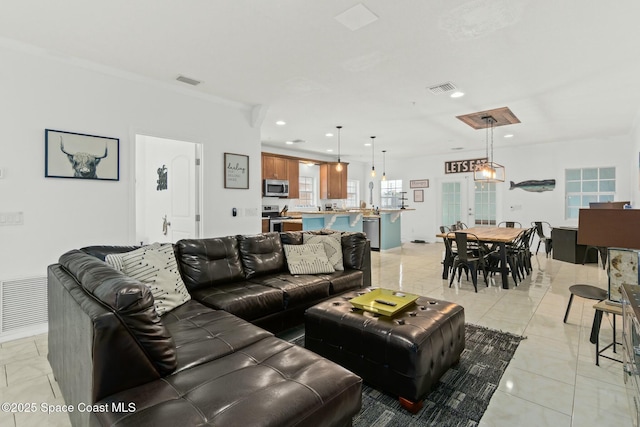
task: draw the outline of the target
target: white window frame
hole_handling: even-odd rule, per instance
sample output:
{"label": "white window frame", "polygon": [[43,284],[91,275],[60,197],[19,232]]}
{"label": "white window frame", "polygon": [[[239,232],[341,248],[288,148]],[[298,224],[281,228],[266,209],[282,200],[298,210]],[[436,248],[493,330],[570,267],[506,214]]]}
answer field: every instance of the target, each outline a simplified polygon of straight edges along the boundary
{"label": "white window frame", "polygon": [[402,180],[385,180],[380,182],[380,208],[385,209],[398,209],[401,204],[402,190]]}
{"label": "white window frame", "polygon": [[360,182],[357,180],[347,180],[347,195],[346,206],[356,208],[360,207]]}
{"label": "white window frame", "polygon": [[[317,204],[316,199],[316,185],[314,177],[299,175],[299,197],[296,201],[295,206],[298,207],[315,207]],[[300,197],[304,194],[310,194],[310,198],[304,198]],[[307,186],[311,189],[310,191],[304,190]],[[307,202],[311,204],[307,204]]]}
{"label": "white window frame", "polygon": [[[589,202],[605,202],[615,200],[616,184],[616,169],[613,165],[606,167],[590,167],[565,169],[565,219],[578,219],[579,208],[589,208]],[[612,169],[613,173],[612,178],[610,173]]]}

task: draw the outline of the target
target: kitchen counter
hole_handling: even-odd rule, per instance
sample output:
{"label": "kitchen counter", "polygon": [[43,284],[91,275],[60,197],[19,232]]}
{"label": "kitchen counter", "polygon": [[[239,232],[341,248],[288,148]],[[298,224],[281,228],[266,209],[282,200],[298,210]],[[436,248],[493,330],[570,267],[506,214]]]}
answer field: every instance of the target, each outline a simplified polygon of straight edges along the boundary
{"label": "kitchen counter", "polygon": [[380,209],[377,214],[373,213],[372,209],[350,209],[348,210],[296,212],[289,212],[288,215],[301,215],[302,219],[302,230],[309,230],[330,229],[342,231],[363,232],[363,219],[379,219],[379,244],[380,249],[389,249],[401,246],[401,214],[416,209]]}

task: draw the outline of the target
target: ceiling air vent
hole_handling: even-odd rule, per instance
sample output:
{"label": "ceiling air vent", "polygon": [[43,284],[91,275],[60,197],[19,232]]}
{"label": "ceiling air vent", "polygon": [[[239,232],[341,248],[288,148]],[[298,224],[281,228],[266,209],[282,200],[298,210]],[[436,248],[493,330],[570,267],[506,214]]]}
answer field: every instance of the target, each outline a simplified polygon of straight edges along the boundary
{"label": "ceiling air vent", "polygon": [[457,89],[457,88],[454,84],[450,82],[446,82],[438,85],[432,86],[428,88],[433,94],[441,94],[453,91]]}
{"label": "ceiling air vent", "polygon": [[203,82],[184,76],[181,75],[177,77],[176,80],[193,86],[196,86]]}

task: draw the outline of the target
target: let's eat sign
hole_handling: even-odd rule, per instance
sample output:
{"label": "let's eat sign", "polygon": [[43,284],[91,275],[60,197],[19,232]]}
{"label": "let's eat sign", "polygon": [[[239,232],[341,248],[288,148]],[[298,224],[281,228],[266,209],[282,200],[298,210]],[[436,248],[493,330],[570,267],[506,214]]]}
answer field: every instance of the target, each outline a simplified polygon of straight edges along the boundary
{"label": "let's eat sign", "polygon": [[445,174],[460,173],[467,173],[472,172],[482,165],[488,161],[486,157],[485,158],[471,159],[466,160],[450,161],[445,161]]}

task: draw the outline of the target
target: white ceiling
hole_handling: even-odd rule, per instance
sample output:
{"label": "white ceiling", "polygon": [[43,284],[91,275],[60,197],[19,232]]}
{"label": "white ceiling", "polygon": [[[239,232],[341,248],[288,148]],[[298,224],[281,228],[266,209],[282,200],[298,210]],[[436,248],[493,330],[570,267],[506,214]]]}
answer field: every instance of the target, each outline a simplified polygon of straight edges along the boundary
{"label": "white ceiling", "polygon": [[[360,2],[341,0],[115,0],[106,1],[66,0],[0,0],[0,37],[31,44],[59,54],[80,58],[182,87],[175,79],[180,74],[203,81],[195,90],[252,105],[263,105],[266,112],[262,126],[263,145],[284,147],[284,140],[305,140],[294,148],[326,154],[326,148],[337,148],[337,139],[324,136],[342,124],[342,158],[357,160],[369,160],[372,151],[363,145],[376,135],[376,151],[388,149],[387,158],[446,153],[456,146],[469,150],[484,149],[484,131],[471,129],[454,116],[508,106],[523,123],[495,128],[495,151],[504,146],[584,139],[606,140],[610,136],[629,135],[640,110],[640,0],[398,0],[365,0],[360,3],[379,18],[354,32],[334,18]],[[433,95],[427,87],[450,81],[467,95],[454,100],[446,94]],[[275,120],[286,120],[286,126],[275,126]],[[502,138],[505,133],[515,134],[511,139]]]}

